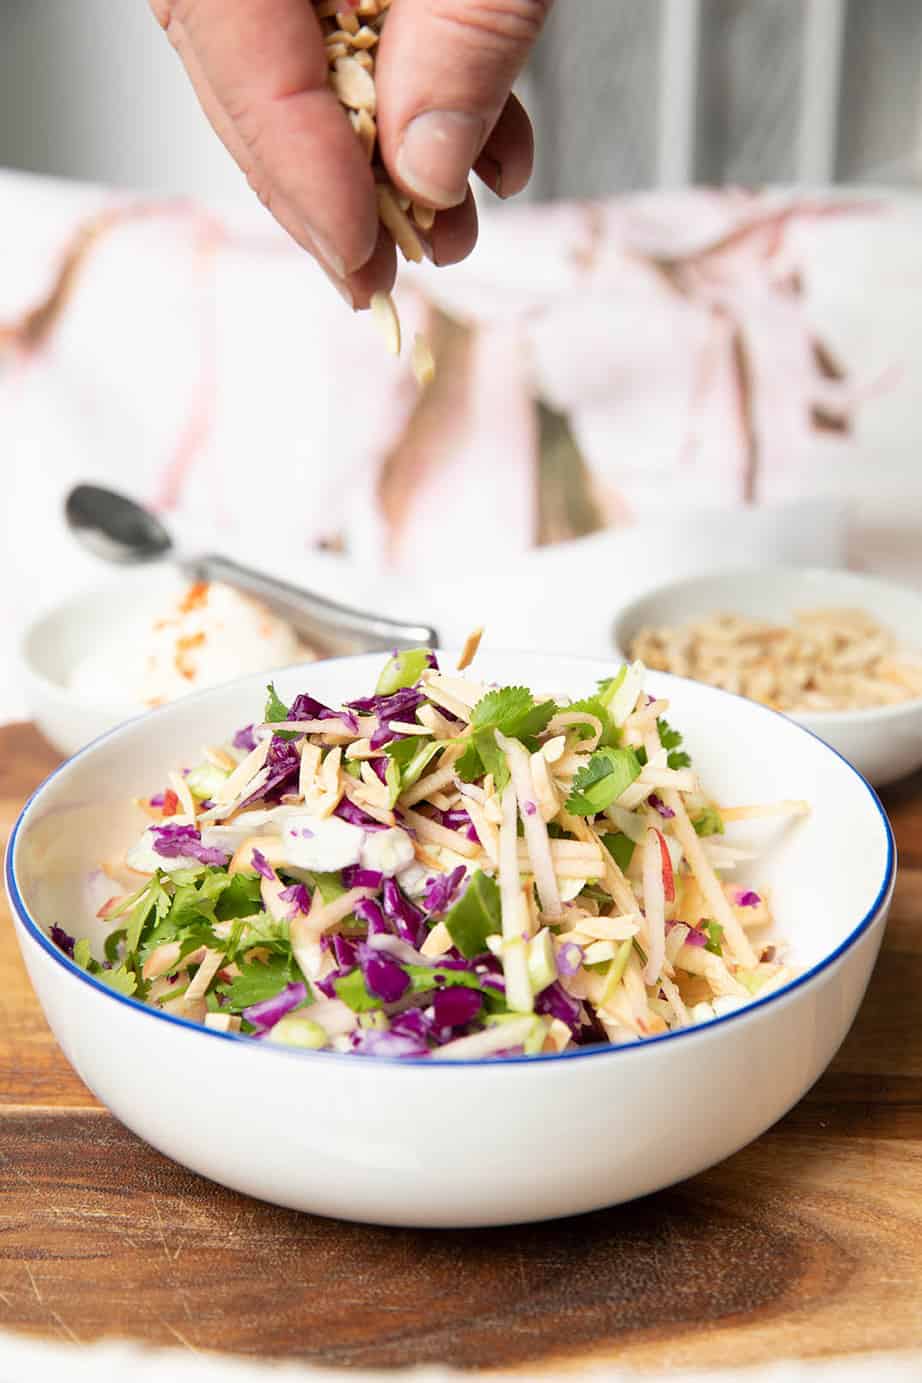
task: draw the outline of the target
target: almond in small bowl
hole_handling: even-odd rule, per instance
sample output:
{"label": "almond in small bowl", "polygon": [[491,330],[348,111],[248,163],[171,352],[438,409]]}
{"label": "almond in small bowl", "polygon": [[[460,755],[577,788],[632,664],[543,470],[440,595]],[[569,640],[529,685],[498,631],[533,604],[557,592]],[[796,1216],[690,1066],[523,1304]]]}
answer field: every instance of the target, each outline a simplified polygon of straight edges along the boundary
{"label": "almond in small bowl", "polygon": [[872,783],[881,786],[912,774],[922,766],[922,594],[875,578],[845,571],[788,567],[755,567],[716,571],[664,585],[626,606],[615,619],[612,642],[625,657],[638,657],[651,667],[696,680],[760,701],[792,717],[836,749]]}

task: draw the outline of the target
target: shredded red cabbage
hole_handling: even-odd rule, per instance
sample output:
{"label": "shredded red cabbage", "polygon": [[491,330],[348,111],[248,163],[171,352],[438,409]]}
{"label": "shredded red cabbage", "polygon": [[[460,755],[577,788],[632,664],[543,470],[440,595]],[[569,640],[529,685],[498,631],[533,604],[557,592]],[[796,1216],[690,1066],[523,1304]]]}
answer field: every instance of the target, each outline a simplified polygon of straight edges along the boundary
{"label": "shredded red cabbage", "polygon": [[751,890],[745,890],[737,894],[736,901],[737,906],[748,908],[753,908],[758,907],[762,901],[761,895]]}
{"label": "shredded red cabbage", "polygon": [[389,728],[392,720],[407,721],[413,716],[424,699],[423,693],[416,687],[408,687],[386,696],[382,695],[361,698],[347,704],[356,711],[366,714],[376,714],[378,721],[378,727],[370,738],[370,748],[376,750],[397,739],[407,737]]}
{"label": "shredded red cabbage", "polygon": [[433,1000],[435,1022],[438,1027],[451,1028],[468,1025],[479,1013],[482,1006],[482,998],[477,990],[461,987],[453,987],[436,991]]}
{"label": "shredded red cabbage", "polygon": [[354,913],[357,918],[366,924],[368,936],[393,934],[393,930],[383,913],[379,902],[373,899],[364,899],[355,904]]}
{"label": "shredded red cabbage", "polygon": [[278,796],[292,784],[296,783],[300,772],[300,756],[293,742],[285,740],[276,735],[272,739],[266,760],[267,776],[257,789],[240,804],[241,810],[256,801]]}
{"label": "shredded red cabbage", "polygon": [[559,973],[563,976],[570,976],[576,973],[583,962],[584,953],[582,947],[575,943],[569,942],[563,945],[557,953],[557,964]]}
{"label": "shredded red cabbage", "polygon": [[479,844],[479,837],[467,811],[462,808],[455,808],[443,812],[436,810],[433,818],[446,829],[460,832],[473,842]]}
{"label": "shredded red cabbage", "polygon": [[408,900],[392,877],[384,880],[382,899],[385,914],[393,921],[398,936],[412,946],[418,949],[424,940],[427,932],[423,913]]}
{"label": "shredded red cabbage", "polygon": [[573,1034],[577,1034],[581,1027],[581,1003],[566,992],[557,980],[535,997],[535,1012],[544,1015],[549,1015],[567,1024]]}
{"label": "shredded red cabbage", "polygon": [[377,821],[347,799],[343,797],[334,811],[334,815],[367,831],[380,831],[389,829],[385,824]]}
{"label": "shredded red cabbage", "polygon": [[433,1037],[433,1031],[434,1023],[432,1017],[427,1016],[420,1008],[411,1008],[403,1011],[391,1019],[390,1028],[391,1032],[400,1036],[413,1038],[420,1042],[424,1042]]}
{"label": "shredded red cabbage", "polygon": [[377,715],[380,721],[392,719],[403,719],[415,710],[424,701],[424,694],[416,687],[407,687],[387,695],[375,695],[358,699],[348,702],[347,706],[360,713]]}
{"label": "shredded red cabbage", "polygon": [[333,999],[338,998],[335,987],[335,983],[338,979],[343,978],[351,974],[355,966],[338,968],[323,979],[312,979],[312,985],[327,998]]}
{"label": "shredded red cabbage", "polygon": [[648,799],[649,803],[663,819],[668,820],[675,818],[675,812],[670,808],[664,804],[657,794],[651,793]]}
{"label": "shredded red cabbage", "polygon": [[341,872],[342,882],[347,891],[356,888],[368,888],[377,889],[381,887],[383,880],[383,874],[379,871],[364,868],[360,865],[351,865],[343,868]]}
{"label": "shredded red cabbage", "polygon": [[289,902],[293,905],[288,921],[292,919],[299,913],[306,915],[310,912],[312,904],[311,896],[308,887],[303,883],[296,883],[279,892],[279,897],[282,901]]}
{"label": "shredded red cabbage", "polygon": [[335,933],[330,938],[333,954],[338,967],[346,971],[353,970],[358,963],[358,955],[356,945],[348,939]]}
{"label": "shredded red cabbage", "polygon": [[252,864],[257,873],[267,880],[275,881],[276,877],[275,872],[261,851],[254,848],[251,855]]}
{"label": "shredded red cabbage", "polygon": [[70,958],[74,959],[75,938],[69,934],[57,924],[53,924],[50,928],[50,937],[56,946]]}
{"label": "shredded red cabbage", "polygon": [[163,791],[150,797],[148,800],[151,807],[162,808],[165,802],[165,795]]}
{"label": "shredded red cabbage", "polygon": [[251,723],[238,730],[234,736],[232,742],[233,747],[248,752],[250,752],[256,748],[257,742],[254,730],[254,725]]}
{"label": "shredded red cabbage", "polygon": [[449,874],[427,879],[423,899],[424,908],[429,915],[439,916],[447,912],[467,873],[465,866],[459,865]]}
{"label": "shredded red cabbage", "polygon": [[308,694],[303,693],[296,696],[290,706],[287,717],[289,721],[336,719],[344,722],[353,734],[358,734],[358,718],[348,710],[334,710],[324,705]]}
{"label": "shredded red cabbage", "polygon": [[184,856],[195,859],[202,864],[223,867],[229,858],[226,852],[216,847],[207,847],[202,844],[200,833],[195,826],[170,823],[162,825],[153,825],[150,829],[155,838],[153,847],[156,853],[168,859]]}
{"label": "shredded red cabbage", "polygon": [[412,1035],[392,1031],[381,1031],[373,1029],[361,1029],[352,1033],[350,1040],[353,1052],[366,1056],[392,1058],[417,1058],[429,1056],[429,1050],[425,1042]]}
{"label": "shredded red cabbage", "polygon": [[247,1022],[262,1030],[270,1029],[289,1012],[305,1004],[308,996],[306,986],[302,983],[291,983],[278,994],[244,1009],[243,1016]]}
{"label": "shredded red cabbage", "polygon": [[706,947],[708,943],[708,937],[706,933],[696,928],[691,928],[688,933],[683,944],[695,947]]}
{"label": "shredded red cabbage", "polygon": [[364,943],[359,943],[358,948],[359,963],[366,986],[370,993],[388,1003],[396,1002],[405,994],[410,984],[409,977],[398,963],[384,953],[375,950]]}

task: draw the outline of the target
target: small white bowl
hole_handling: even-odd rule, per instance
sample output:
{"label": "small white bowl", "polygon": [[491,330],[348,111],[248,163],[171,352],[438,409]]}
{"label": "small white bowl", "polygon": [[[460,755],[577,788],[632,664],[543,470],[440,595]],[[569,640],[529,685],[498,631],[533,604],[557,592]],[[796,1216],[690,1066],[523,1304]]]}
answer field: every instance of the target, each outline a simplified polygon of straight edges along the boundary
{"label": "small white bowl", "polygon": [[[636,634],[645,626],[680,625],[719,611],[788,623],[798,610],[826,607],[862,608],[888,628],[908,652],[922,653],[922,594],[878,579],[845,571],[776,566],[720,570],[663,585],[623,607],[615,620],[612,633],[616,651],[624,658]],[[874,785],[882,786],[914,773],[922,764],[922,697],[894,705],[835,712],[803,711],[790,716],[836,749]]]}
{"label": "small white bowl", "polygon": [[[125,1124],[168,1156],[222,1184],[300,1210],[392,1225],[469,1226],[531,1221],[583,1212],[642,1196],[709,1167],[762,1133],[797,1101],[825,1069],[852,1023],[878,952],[895,878],[895,852],[889,824],[873,791],[843,759],[793,722],[750,701],[665,675],[650,675],[651,690],[671,700],[670,719],[682,729],[701,777],[724,803],[809,798],[814,811],[795,825],[743,832],[766,837],[767,851],[744,882],[771,888],[778,938],[788,938],[800,976],[784,989],[714,1022],[629,1047],[582,1049],[562,1055],[462,1063],[387,1060],[286,1049],[209,1030],[120,997],[70,962],[46,936],[55,921],[79,936],[93,927],[86,879],[102,858],[122,853],[140,827],[130,800],[163,784],[165,771],[254,716],[265,691],[258,676],[192,696],[113,731],[59,769],[37,792],[15,824],[5,873],[20,945],[36,992],[65,1055],[79,1075]],[[610,662],[490,653],[477,661],[484,679],[580,696],[613,670]],[[305,690],[334,705],[374,685],[381,657],[370,655],[287,670],[277,678],[283,698]]]}
{"label": "small white bowl", "polygon": [[118,681],[117,665],[113,670],[112,694],[103,698],[86,695],[70,685],[72,674],[83,657],[102,643],[135,649],[144,629],[189,582],[184,582],[177,568],[167,563],[151,567],[127,568],[106,585],[83,592],[39,615],[24,631],[19,645],[19,673],[30,714],[47,739],[63,753],[72,754],[127,718],[145,713],[145,707],[133,701]]}

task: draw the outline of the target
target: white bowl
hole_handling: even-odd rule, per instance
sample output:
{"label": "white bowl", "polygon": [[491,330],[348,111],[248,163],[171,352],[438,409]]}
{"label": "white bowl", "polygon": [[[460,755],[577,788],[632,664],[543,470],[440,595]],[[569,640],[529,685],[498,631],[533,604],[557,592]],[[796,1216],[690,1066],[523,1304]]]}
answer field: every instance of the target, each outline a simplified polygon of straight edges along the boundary
{"label": "white bowl", "polygon": [[[720,610],[787,623],[798,610],[833,606],[862,608],[891,630],[907,651],[922,654],[922,594],[875,578],[843,571],[778,566],[719,570],[664,585],[622,608],[615,621],[612,634],[617,652],[624,658],[634,637],[643,626],[679,625]],[[836,749],[872,783],[881,787],[915,772],[922,764],[922,697],[894,705],[839,712],[797,712],[790,716]]]}
{"label": "white bowl", "polygon": [[[830,1061],[852,1023],[877,955],[894,882],[895,852],[889,824],[873,791],[838,755],[793,722],[753,703],[694,683],[655,674],[650,688],[668,698],[702,777],[722,802],[809,798],[814,812],[792,828],[762,827],[769,848],[746,881],[772,888],[779,937],[789,938],[801,975],[782,991],[712,1023],[628,1047],[579,1049],[570,1054],[463,1063],[387,1060],[285,1049],[211,1031],[118,996],[70,962],[45,936],[54,921],[78,936],[91,928],[85,878],[102,857],[124,850],[139,828],[130,800],[161,785],[167,766],[181,764],[217,732],[251,721],[264,696],[260,676],[206,691],[116,729],[56,771],[36,793],[15,825],[7,860],[7,884],[23,955],[43,1009],[66,1056],[83,1080],[129,1128],[173,1159],[221,1183],[284,1206],[356,1220],[415,1226],[474,1226],[529,1221],[587,1211],[642,1196],[709,1167],[759,1135],[805,1093]],[[613,670],[611,663],[497,653],[478,660],[482,678],[580,695]],[[381,658],[371,655],[288,670],[277,677],[283,697],[307,689],[329,703],[353,697],[374,684]]]}
{"label": "white bowl", "polygon": [[114,672],[111,694],[104,698],[86,695],[70,686],[70,679],[79,661],[100,643],[132,647],[149,624],[187,584],[176,567],[168,564],[126,569],[103,586],[87,590],[40,614],[24,631],[19,646],[19,667],[27,708],[46,738],[63,753],[72,754],[120,722],[145,712],[144,706],[133,701],[118,684]]}

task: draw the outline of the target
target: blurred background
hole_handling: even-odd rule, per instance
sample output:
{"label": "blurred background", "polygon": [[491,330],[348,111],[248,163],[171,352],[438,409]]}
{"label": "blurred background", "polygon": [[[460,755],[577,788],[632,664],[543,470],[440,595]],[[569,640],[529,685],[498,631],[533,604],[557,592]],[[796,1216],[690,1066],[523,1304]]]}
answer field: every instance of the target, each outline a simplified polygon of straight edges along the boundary
{"label": "blurred background", "polygon": [[[540,166],[533,197],[599,197],[633,189],[698,182],[817,184],[839,182],[914,185],[922,172],[922,9],[917,0],[560,0],[525,83],[539,133]],[[151,190],[222,198],[247,196],[242,181],[202,121],[181,70],[140,0],[4,0],[0,8],[0,165]]]}

